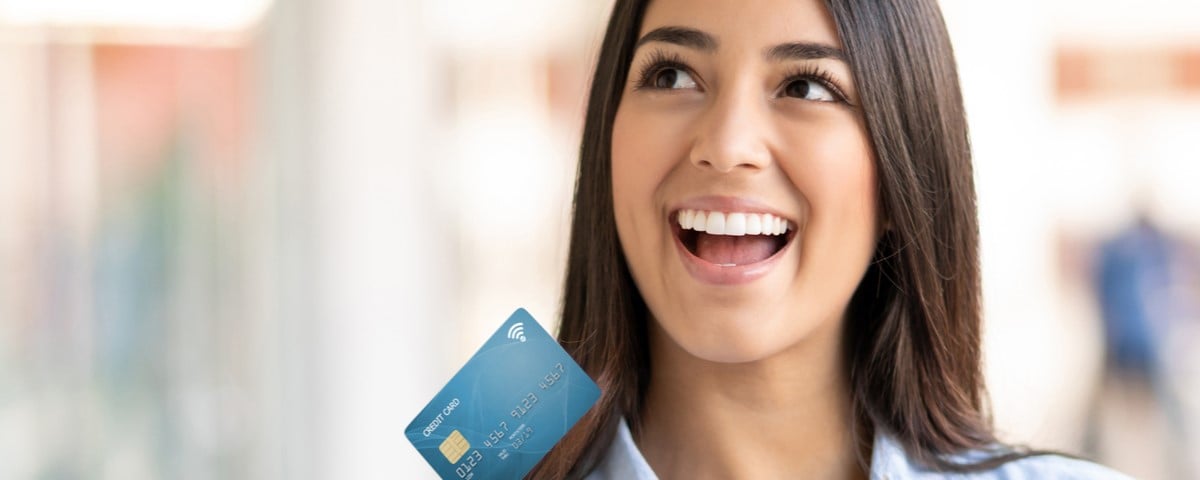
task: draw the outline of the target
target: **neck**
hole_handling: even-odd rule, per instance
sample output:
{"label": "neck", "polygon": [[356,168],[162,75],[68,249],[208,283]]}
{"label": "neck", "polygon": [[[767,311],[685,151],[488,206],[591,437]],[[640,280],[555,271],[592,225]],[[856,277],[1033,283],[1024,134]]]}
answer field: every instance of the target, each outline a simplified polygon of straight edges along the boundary
{"label": "neck", "polygon": [[651,383],[646,393],[637,443],[650,466],[660,478],[790,478],[845,479],[865,478],[851,433],[851,408],[840,354],[837,327],[816,333],[793,348],[759,361],[734,364],[710,362],[696,357],[683,350],[651,320],[649,324],[652,360]]}

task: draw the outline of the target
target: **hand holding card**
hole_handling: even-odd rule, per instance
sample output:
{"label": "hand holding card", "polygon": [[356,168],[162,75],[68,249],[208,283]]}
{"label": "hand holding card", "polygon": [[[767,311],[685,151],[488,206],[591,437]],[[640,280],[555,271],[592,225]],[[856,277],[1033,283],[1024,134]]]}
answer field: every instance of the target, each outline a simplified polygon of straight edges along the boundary
{"label": "hand holding card", "polygon": [[518,309],[508,319],[406,428],[406,436],[443,479],[489,480],[494,479],[519,479],[529,472],[599,398],[599,388],[544,329],[523,309]]}

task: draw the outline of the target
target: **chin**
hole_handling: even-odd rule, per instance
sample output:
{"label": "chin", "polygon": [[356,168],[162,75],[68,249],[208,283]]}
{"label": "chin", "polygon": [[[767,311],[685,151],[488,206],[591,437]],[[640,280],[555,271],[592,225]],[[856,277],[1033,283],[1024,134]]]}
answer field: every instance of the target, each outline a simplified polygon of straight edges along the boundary
{"label": "chin", "polygon": [[[755,362],[769,358],[800,342],[806,336],[795,321],[783,322],[778,314],[751,312],[744,310],[726,315],[711,311],[700,314],[655,320],[660,334],[684,352],[695,358],[709,362],[730,364]],[[684,318],[684,322],[676,321]]]}

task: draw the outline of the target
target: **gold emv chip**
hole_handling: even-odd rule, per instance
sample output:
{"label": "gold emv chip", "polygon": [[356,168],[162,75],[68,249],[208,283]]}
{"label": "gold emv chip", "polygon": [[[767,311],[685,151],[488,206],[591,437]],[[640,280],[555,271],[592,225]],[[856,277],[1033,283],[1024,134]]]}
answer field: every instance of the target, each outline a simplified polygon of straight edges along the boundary
{"label": "gold emv chip", "polygon": [[457,462],[470,448],[470,444],[458,430],[455,430],[440,444],[439,449],[448,461],[453,464]]}

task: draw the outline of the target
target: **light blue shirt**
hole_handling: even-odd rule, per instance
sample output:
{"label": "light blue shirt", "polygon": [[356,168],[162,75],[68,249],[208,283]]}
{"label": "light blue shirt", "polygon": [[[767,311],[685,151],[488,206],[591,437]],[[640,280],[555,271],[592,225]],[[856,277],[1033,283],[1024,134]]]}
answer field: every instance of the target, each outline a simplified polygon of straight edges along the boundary
{"label": "light blue shirt", "polygon": [[[1008,462],[992,470],[968,474],[932,472],[912,463],[899,445],[887,435],[877,434],[874,440],[870,476],[871,480],[936,479],[950,478],[979,480],[1070,479],[1127,480],[1131,478],[1095,463],[1053,455],[1038,455]],[[625,422],[621,421],[614,439],[606,456],[586,480],[658,480],[657,475],[651,469],[633,441],[631,433]]]}

